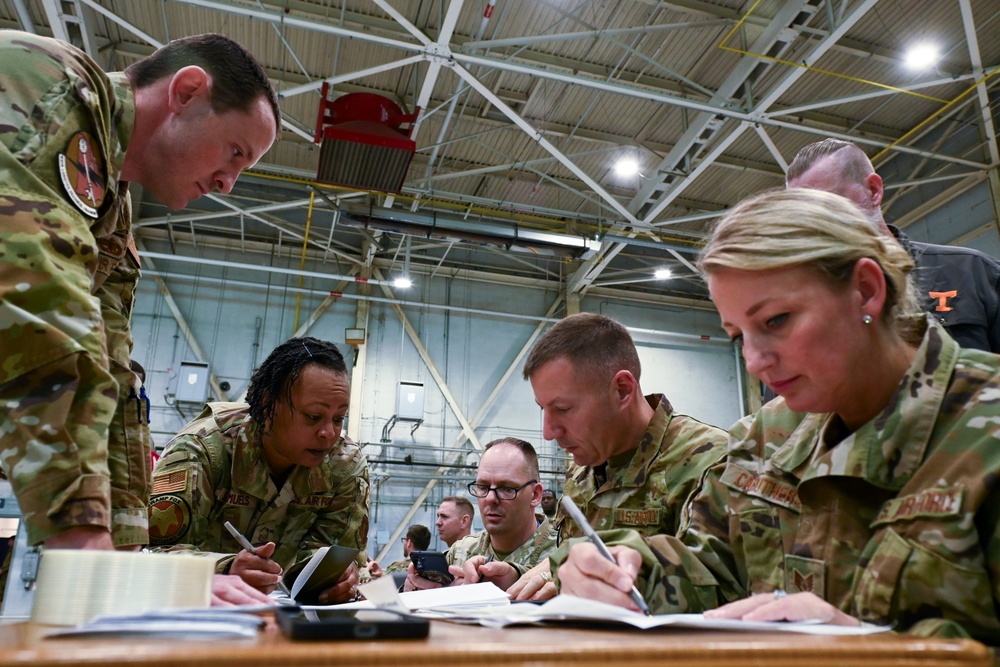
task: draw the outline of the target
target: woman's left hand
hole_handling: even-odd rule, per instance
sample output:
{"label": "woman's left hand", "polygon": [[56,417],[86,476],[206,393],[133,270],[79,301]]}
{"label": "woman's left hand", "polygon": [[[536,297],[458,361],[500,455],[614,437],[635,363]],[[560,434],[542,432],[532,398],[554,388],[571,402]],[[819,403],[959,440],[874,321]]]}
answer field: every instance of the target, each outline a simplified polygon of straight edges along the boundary
{"label": "woman's left hand", "polygon": [[351,601],[355,599],[358,593],[358,570],[356,564],[353,561],[341,576],[337,583],[323,591],[319,596],[319,602],[322,604],[336,604]]}
{"label": "woman's left hand", "polygon": [[770,593],[758,594],[728,604],[714,610],[706,611],[703,616],[710,619],[738,619],[748,621],[796,621],[817,620],[823,623],[837,625],[856,626],[860,624],[859,620],[846,614],[814,594],[806,592],[790,594],[778,591]]}

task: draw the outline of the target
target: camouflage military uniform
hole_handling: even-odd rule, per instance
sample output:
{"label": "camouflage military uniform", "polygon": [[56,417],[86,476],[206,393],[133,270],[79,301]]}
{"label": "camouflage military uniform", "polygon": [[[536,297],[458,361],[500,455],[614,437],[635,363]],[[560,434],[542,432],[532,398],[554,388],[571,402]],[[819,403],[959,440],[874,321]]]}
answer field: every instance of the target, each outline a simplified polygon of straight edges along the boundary
{"label": "camouflage military uniform", "polygon": [[493,550],[489,535],[485,530],[457,541],[448,550],[446,558],[449,565],[462,565],[470,558],[478,555],[493,556],[496,561],[510,563],[520,576],[547,557],[555,548],[555,532],[547,516],[536,513],[535,518],[538,525],[531,538],[512,552],[502,555]]}
{"label": "camouflage military uniform", "polygon": [[394,562],[384,568],[383,573],[386,574],[391,574],[395,572],[407,572],[409,564],[412,562],[408,557]]}
{"label": "camouflage military uniform", "polygon": [[369,518],[369,478],[366,458],[355,444],[343,438],[321,465],[311,468],[294,466],[280,490],[274,486],[260,441],[260,427],[249,415],[245,403],[210,403],[197,419],[190,423],[168,444],[153,473],[153,490],[149,506],[150,540],[155,549],[163,551],[198,551],[218,560],[217,571],[224,572],[241,547],[223,526],[228,520],[256,546],[273,540],[277,546],[272,559],[284,568],[289,586],[297,572],[318,548],[332,544],[359,549],[358,565],[365,565]]}
{"label": "camouflage military uniform", "polygon": [[[676,534],[681,507],[697,488],[704,472],[725,456],[728,435],[724,430],[703,424],[692,418],[674,413],[671,405],[665,396],[657,394],[645,397],[655,412],[642,439],[635,448],[611,458],[603,468],[573,466],[568,470],[563,494],[573,499],[595,529],[633,528],[643,535]],[[582,530],[566,517],[560,504],[554,521],[560,543],[564,538],[583,536]]]}
{"label": "camouflage military uniform", "polygon": [[[109,473],[109,436],[114,461],[139,461],[143,455],[122,451],[127,442],[108,433],[115,413],[119,410],[119,382],[131,387],[136,380],[128,371],[128,320],[138,268],[137,257],[128,258],[131,238],[127,184],[118,181],[134,122],[134,99],[125,74],[106,74],[83,53],[61,42],[14,31],[1,31],[0,44],[0,244],[0,405],[0,462],[17,496],[32,545],[78,526],[114,527],[116,544],[143,544],[146,533],[141,501],[148,495],[148,475],[117,466]],[[139,431],[127,444],[143,448],[148,462],[148,439],[137,424],[122,425],[116,432]],[[125,370],[112,368],[111,360],[125,360]]]}
{"label": "camouflage military uniform", "polygon": [[780,399],[734,427],[728,460],[711,470],[704,489],[693,501],[687,526],[678,538],[658,536],[649,540],[655,554],[631,533],[609,535],[612,542],[639,546],[645,557],[639,585],[656,611],[703,610],[754,593],[781,588],[790,592],[811,591],[852,616],[875,623],[894,623],[897,629],[923,635],[971,636],[994,645],[1000,644],[1000,489],[995,481],[1000,477],[1000,356],[960,347],[932,320],[917,354],[885,410],[851,435],[831,415],[792,413]]}

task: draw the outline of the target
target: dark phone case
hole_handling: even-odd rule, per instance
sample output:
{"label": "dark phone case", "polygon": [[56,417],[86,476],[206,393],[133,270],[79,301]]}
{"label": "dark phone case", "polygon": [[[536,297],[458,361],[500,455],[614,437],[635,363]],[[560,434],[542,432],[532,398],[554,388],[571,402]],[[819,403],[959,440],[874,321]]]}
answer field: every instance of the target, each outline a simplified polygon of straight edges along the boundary
{"label": "dark phone case", "polygon": [[302,609],[291,607],[280,607],[275,611],[277,623],[284,635],[295,640],[361,640],[426,638],[429,633],[429,621],[421,618],[391,614],[396,618],[372,620],[360,620],[352,616],[350,612],[316,612],[320,620],[309,620]]}
{"label": "dark phone case", "polygon": [[418,574],[428,580],[444,585],[448,585],[453,582],[454,576],[450,574],[446,558],[444,552],[428,551],[411,551],[410,558],[413,563]]}

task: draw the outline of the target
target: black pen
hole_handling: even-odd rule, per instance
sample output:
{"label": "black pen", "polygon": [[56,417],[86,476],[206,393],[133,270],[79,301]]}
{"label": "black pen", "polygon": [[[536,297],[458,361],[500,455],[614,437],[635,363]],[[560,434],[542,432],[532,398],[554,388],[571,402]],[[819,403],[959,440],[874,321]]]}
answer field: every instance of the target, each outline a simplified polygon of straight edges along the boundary
{"label": "black pen", "polygon": [[[225,521],[224,526],[227,530],[239,543],[242,548],[255,556],[258,555],[254,546],[228,521]],[[287,596],[291,598],[291,593],[280,577],[277,583],[278,588]]]}
{"label": "black pen", "polygon": [[[585,534],[607,560],[617,565],[617,562],[581,511],[569,496],[563,495],[561,502],[564,509],[578,526],[583,530]],[[634,584],[630,592],[631,598],[643,613],[650,617],[651,613],[644,599]]]}

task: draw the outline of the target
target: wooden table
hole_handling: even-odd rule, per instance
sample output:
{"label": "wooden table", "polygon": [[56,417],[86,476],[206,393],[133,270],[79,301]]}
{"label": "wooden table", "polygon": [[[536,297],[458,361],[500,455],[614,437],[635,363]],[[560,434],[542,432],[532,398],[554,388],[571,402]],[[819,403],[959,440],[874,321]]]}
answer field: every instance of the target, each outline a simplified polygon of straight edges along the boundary
{"label": "wooden table", "polygon": [[0,665],[30,665],[34,667],[64,667],[68,665],[113,665],[119,667],[301,667],[319,665],[403,667],[429,666],[446,667],[529,665],[536,667],[575,665],[591,667],[718,667],[724,665],[782,667],[872,666],[881,667],[931,665],[935,667],[993,666],[993,651],[975,641],[919,639],[887,633],[860,637],[820,637],[780,633],[760,634],[670,630],[597,630],[558,626],[509,628],[502,630],[432,621],[430,637],[426,640],[306,642],[286,641],[272,621],[256,639],[189,641],[142,639],[45,639],[40,635],[52,629],[24,622],[0,626]]}

